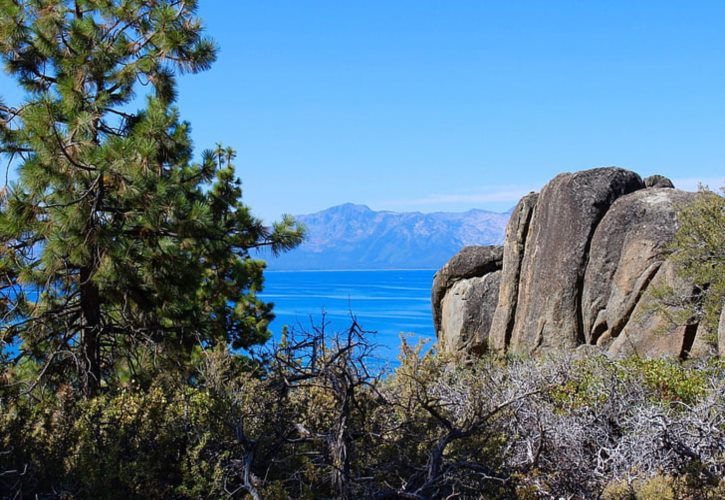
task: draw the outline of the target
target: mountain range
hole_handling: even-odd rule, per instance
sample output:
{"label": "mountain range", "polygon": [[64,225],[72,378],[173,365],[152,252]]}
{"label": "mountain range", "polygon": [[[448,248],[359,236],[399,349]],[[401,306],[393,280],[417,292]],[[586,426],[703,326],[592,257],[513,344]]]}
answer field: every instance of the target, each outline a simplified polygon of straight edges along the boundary
{"label": "mountain range", "polygon": [[298,248],[276,257],[264,255],[270,270],[338,270],[405,269],[438,269],[463,247],[469,245],[501,244],[510,213],[498,213],[475,209],[460,213],[438,212],[434,213],[374,211],[364,205],[347,203],[315,213],[295,217],[307,227],[307,238]]}

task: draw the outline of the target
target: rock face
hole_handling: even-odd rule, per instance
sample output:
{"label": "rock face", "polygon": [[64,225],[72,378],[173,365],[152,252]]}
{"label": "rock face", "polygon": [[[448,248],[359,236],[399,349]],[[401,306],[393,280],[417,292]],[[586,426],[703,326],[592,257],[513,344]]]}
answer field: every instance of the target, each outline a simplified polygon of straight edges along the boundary
{"label": "rock face", "polygon": [[502,271],[500,289],[489,335],[491,348],[496,351],[504,351],[510,342],[510,338],[513,328],[518,298],[520,272],[526,245],[526,241],[532,217],[538,198],[538,193],[530,193],[521,199],[514,210],[507,226],[504,243]]}
{"label": "rock face", "polygon": [[[650,291],[645,291],[641,299],[636,302],[632,311],[630,320],[626,322],[619,333],[615,336],[609,336],[608,332],[600,337],[598,344],[615,357],[622,357],[634,355],[641,357],[679,357],[683,359],[688,358],[694,343],[698,325],[677,325],[658,307],[657,300],[652,295]],[[671,287],[680,295],[690,294],[693,288],[677,276],[675,270],[670,261],[664,261],[655,273],[651,283],[652,289],[660,289],[665,286]]]}
{"label": "rock face", "polygon": [[579,309],[582,282],[588,260],[591,238],[596,227],[616,199],[644,187],[642,179],[633,172],[616,168],[602,168],[569,174],[561,174],[544,187],[538,199],[528,233],[519,282],[519,294],[515,322],[509,344],[514,352],[532,352],[575,347],[583,342]]}
{"label": "rock face", "polygon": [[501,271],[496,271],[480,277],[465,279],[458,281],[447,291],[441,304],[441,327],[444,349],[450,352],[469,352],[479,354],[488,351],[488,334],[496,307],[496,301],[490,299],[498,296]]}
{"label": "rock face", "polygon": [[[533,193],[523,198],[514,210],[508,223],[499,272],[491,256],[487,267],[482,265],[484,255],[474,273],[472,251],[464,249],[437,274],[433,292],[434,318],[440,344],[448,351],[480,351],[483,345],[499,353],[538,354],[587,347],[616,356],[704,356],[713,353],[712,334],[700,330],[698,325],[677,326],[655,296],[659,290],[669,289],[686,298],[693,293],[692,285],[682,280],[667,257],[666,248],[677,228],[676,210],[694,199],[694,194],[676,190],[666,177],[650,176],[644,181],[634,172],[612,167],[559,175],[545,186],[539,195]],[[725,327],[720,321],[720,350],[724,350]]]}
{"label": "rock face", "polygon": [[479,352],[486,349],[488,335],[498,295],[503,255],[503,247],[499,246],[466,246],[448,262],[434,277],[432,296],[434,324],[444,349],[450,352]]}
{"label": "rock face", "polygon": [[664,176],[660,175],[653,175],[644,179],[645,187],[650,188],[674,188],[674,185],[670,179]]}
{"label": "rock face", "polygon": [[628,322],[630,330],[637,322],[639,315],[633,314],[644,293],[656,276],[663,271],[657,282],[662,286],[675,286],[684,294],[690,293],[685,283],[676,283],[674,272],[670,269],[661,269],[665,258],[665,245],[673,238],[676,228],[676,208],[693,200],[696,194],[663,188],[645,189],[619,199],[613,204],[593,235],[589,260],[584,278],[582,293],[582,325],[585,343],[593,344],[600,343],[605,344],[618,337]]}

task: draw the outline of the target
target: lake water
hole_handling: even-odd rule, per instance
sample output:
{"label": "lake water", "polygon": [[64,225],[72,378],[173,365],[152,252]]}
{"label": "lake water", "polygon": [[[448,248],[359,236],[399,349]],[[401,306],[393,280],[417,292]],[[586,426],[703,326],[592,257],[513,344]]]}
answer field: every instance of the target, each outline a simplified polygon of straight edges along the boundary
{"label": "lake water", "polygon": [[[283,326],[310,330],[312,325],[320,325],[324,312],[328,331],[345,331],[350,325],[350,315],[354,314],[361,327],[370,333],[372,343],[378,346],[376,350],[376,360],[385,364],[395,365],[399,350],[401,333],[405,333],[411,344],[417,344],[419,339],[426,339],[430,347],[435,336],[432,320],[430,296],[434,270],[393,270],[387,271],[349,271],[265,272],[265,287],[261,297],[266,301],[273,302],[276,318],[271,325],[272,332],[278,336]],[[8,352],[16,352],[12,345]]]}
{"label": "lake water", "polygon": [[270,328],[277,336],[284,325],[294,328],[310,329],[311,324],[320,325],[324,312],[328,331],[345,331],[350,324],[350,315],[354,314],[359,324],[367,331],[375,331],[371,335],[372,342],[378,346],[377,355],[381,360],[394,363],[399,351],[401,333],[409,334],[412,343],[417,343],[418,339],[431,340],[435,338],[430,299],[434,270],[391,270],[387,271],[321,271],[299,272],[265,272],[265,288],[262,298],[275,304],[274,310],[276,317]]}

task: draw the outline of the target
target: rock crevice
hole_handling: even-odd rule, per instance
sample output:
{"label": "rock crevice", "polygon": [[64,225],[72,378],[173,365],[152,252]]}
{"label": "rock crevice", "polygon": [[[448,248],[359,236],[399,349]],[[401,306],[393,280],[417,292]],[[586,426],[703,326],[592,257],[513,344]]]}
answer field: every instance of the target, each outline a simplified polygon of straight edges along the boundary
{"label": "rock crevice", "polygon": [[521,199],[515,208],[506,229],[503,257],[501,283],[489,336],[492,349],[500,352],[505,350],[506,346],[510,343],[511,334],[514,328],[519,291],[519,282],[521,267],[526,250],[526,243],[529,233],[530,224],[533,216],[538,198],[538,193],[530,193]]}

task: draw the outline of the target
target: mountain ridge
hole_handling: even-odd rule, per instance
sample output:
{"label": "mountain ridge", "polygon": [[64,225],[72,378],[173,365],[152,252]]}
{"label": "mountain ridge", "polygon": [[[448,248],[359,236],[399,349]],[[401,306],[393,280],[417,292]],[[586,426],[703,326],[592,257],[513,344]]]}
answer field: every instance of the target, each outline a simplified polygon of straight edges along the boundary
{"label": "mountain ridge", "polygon": [[475,244],[481,245],[502,243],[510,212],[498,213],[475,208],[464,212],[412,212],[376,211],[364,204],[344,203],[310,214],[295,216],[309,230],[306,239],[298,248],[276,257],[268,254],[261,255],[268,263],[269,271],[408,269],[437,269],[464,246]]}

